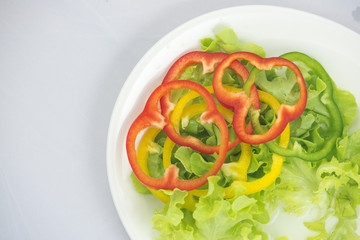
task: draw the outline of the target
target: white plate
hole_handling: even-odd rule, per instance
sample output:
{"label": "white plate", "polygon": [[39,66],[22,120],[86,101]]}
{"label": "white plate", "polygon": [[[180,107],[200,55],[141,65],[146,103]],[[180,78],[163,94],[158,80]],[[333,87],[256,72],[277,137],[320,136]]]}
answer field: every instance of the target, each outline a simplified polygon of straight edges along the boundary
{"label": "white plate", "polygon": [[[360,62],[358,58],[360,54],[360,35],[336,23],[312,14],[285,8],[269,6],[242,6],[220,10],[203,15],[180,26],[165,36],[146,53],[133,70],[122,89],[115,105],[109,129],[107,152],[108,176],[115,205],[123,223],[131,239],[138,240],[154,239],[157,234],[152,228],[151,219],[155,208],[161,209],[162,204],[151,195],[140,195],[135,191],[130,179],[131,169],[126,156],[125,143],[127,131],[131,123],[143,108],[146,99],[154,88],[160,84],[167,69],[173,61],[186,52],[200,49],[199,39],[206,37],[213,37],[215,32],[224,27],[230,27],[234,29],[242,41],[254,43],[263,46],[268,56],[277,56],[289,51],[298,51],[303,52],[317,59],[324,66],[340,88],[350,90],[360,100],[360,84],[358,79],[360,75]],[[301,227],[296,231],[292,232],[292,236],[300,236]],[[357,116],[355,129],[359,129],[360,125],[359,116]]]}

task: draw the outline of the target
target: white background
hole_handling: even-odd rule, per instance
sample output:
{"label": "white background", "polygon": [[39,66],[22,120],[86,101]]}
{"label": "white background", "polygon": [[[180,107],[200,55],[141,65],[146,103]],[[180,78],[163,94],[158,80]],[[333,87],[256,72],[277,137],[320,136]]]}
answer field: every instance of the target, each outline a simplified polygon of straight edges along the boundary
{"label": "white background", "polygon": [[32,239],[36,240],[51,239],[129,239],[124,229],[113,204],[108,184],[106,169],[106,144],[107,132],[112,110],[120,90],[131,70],[150,47],[172,29],[189,20],[207,12],[233,6],[253,4],[264,4],[288,7],[314,13],[342,24],[360,34],[360,0],[347,0],[257,1],[181,0],[177,1],[155,0],[116,0],[20,1],[0,0],[0,240]]}

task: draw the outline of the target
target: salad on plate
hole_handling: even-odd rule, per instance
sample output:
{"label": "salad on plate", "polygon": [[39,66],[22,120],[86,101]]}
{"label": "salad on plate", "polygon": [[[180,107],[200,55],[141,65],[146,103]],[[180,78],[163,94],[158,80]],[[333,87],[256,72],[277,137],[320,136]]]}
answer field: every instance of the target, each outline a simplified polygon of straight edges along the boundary
{"label": "salad on plate", "polygon": [[[131,176],[135,189],[141,194],[152,194],[165,204],[163,209],[154,209],[152,220],[153,228],[159,231],[159,239],[269,239],[265,227],[279,209],[298,216],[311,213],[311,218],[302,223],[309,231],[308,240],[332,239],[360,239],[357,233],[357,208],[360,203],[360,131],[349,133],[348,128],[356,115],[358,107],[354,97],[350,92],[336,88],[336,83],[317,60],[301,52],[289,52],[277,57],[266,57],[266,52],[261,46],[242,42],[232,29],[224,28],[213,37],[200,39],[201,50],[186,53],[171,64],[161,84],[150,95],[141,114],[136,118],[128,131],[126,142],[127,155],[133,171]],[[291,236],[276,236],[277,240],[291,239]]]}

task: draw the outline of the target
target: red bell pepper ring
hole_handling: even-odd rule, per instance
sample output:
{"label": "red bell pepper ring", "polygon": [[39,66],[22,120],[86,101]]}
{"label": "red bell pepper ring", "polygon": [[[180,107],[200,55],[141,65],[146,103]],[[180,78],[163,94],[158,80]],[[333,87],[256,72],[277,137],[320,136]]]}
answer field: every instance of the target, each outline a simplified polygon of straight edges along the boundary
{"label": "red bell pepper ring", "polygon": [[[255,54],[247,52],[238,52],[231,54],[220,63],[215,70],[213,78],[213,86],[215,95],[220,102],[228,105],[232,105],[234,110],[234,116],[233,125],[235,133],[242,142],[255,145],[264,143],[272,140],[278,137],[283,131],[288,123],[299,117],[303,112],[306,106],[307,100],[307,91],[306,84],[300,70],[295,64],[288,60],[280,57],[263,58]],[[282,104],[279,109],[277,119],[267,132],[263,134],[255,134],[251,135],[246,132],[245,123],[248,112],[252,103],[251,99],[244,91],[236,93],[229,92],[222,85],[222,77],[226,68],[231,65],[233,61],[237,62],[237,59],[241,59],[246,60],[260,70],[269,70],[275,67],[282,66],[288,67],[290,69],[295,73],[297,82],[299,86],[300,96],[297,103],[294,105],[288,105]]]}
{"label": "red bell pepper ring", "polygon": [[[230,54],[219,52],[211,53],[198,51],[194,51],[186,54],[181,57],[171,66],[163,80],[163,84],[171,81],[178,80],[187,67],[193,64],[202,64],[203,68],[203,74],[213,72],[216,66]],[[209,146],[200,142],[193,142],[188,146],[195,150],[205,154],[211,154],[219,151],[218,146]],[[170,92],[169,94],[164,95],[160,101],[163,115],[167,120],[170,119],[170,113],[173,109],[173,105],[170,99]],[[249,73],[243,64],[238,61],[233,61],[229,66],[229,68],[238,74],[243,79],[244,83],[248,77]],[[173,142],[179,145],[184,145],[184,143],[180,141],[182,139],[179,134],[173,126],[169,123],[164,129],[165,132]],[[251,97],[253,106],[256,110],[260,108],[259,98],[255,84],[251,85]],[[222,105],[232,110],[233,105],[225,102],[218,98]],[[229,149],[235,147],[240,141],[238,138],[229,145]],[[250,134],[254,131],[249,123],[246,129],[246,131]]]}
{"label": "red bell pepper ring", "polygon": [[[147,101],[144,109],[132,124],[128,132],[126,143],[127,154],[129,161],[134,173],[141,182],[148,187],[155,189],[168,189],[172,190],[176,188],[187,191],[195,189],[203,185],[207,182],[207,178],[217,174],[225,160],[228,146],[229,134],[227,125],[223,117],[217,109],[215,100],[209,92],[201,85],[191,81],[183,80],[181,81],[172,81],[168,83],[165,83],[156,88]],[[143,130],[150,127],[162,128],[171,123],[162,115],[161,111],[158,107],[158,103],[162,97],[172,90],[186,88],[198,92],[204,99],[207,106],[206,110],[201,116],[201,122],[215,123],[219,128],[221,135],[221,143],[219,146],[219,151],[218,156],[211,169],[204,175],[196,179],[190,180],[185,180],[179,179],[179,169],[173,164],[168,167],[161,179],[152,178],[144,173],[139,164],[137,158],[135,146],[137,135]],[[180,135],[183,146],[188,146],[200,142],[200,140],[191,136],[184,137]]]}

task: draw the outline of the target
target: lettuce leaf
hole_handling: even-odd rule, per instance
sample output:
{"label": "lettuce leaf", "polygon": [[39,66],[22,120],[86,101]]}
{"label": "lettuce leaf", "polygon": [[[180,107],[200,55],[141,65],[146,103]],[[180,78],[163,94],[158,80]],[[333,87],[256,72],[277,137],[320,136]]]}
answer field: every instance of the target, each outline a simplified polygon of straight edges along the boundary
{"label": "lettuce leaf", "polygon": [[[304,222],[304,225],[317,234],[308,238],[308,240],[333,239],[360,239],[356,232],[356,221],[358,217],[356,209],[360,202],[360,185],[359,162],[352,160],[358,158],[360,152],[359,145],[353,145],[360,142],[360,131],[356,132],[349,136],[346,130],[342,139],[339,139],[337,146],[331,159],[325,159],[319,163],[308,163],[295,158],[289,159],[285,162],[281,173],[279,179],[275,185],[269,188],[264,190],[264,198],[273,208],[279,206],[282,200],[285,204],[284,209],[290,213],[302,214],[315,206],[318,212],[318,218],[311,222]],[[337,219],[332,228],[328,229],[326,226],[329,219]]]}
{"label": "lettuce leaf", "polygon": [[203,157],[197,152],[188,147],[186,147],[180,146],[175,153],[175,158],[176,158],[182,163],[184,167],[187,171],[188,172],[195,175],[196,176],[202,176],[212,168],[213,163],[205,161]]}
{"label": "lettuce leaf", "polygon": [[342,117],[346,126],[350,125],[350,124],[356,115],[357,113],[358,108],[355,97],[349,92],[347,91],[336,88],[334,96],[336,103],[339,107],[341,110]]}
{"label": "lettuce leaf", "polygon": [[316,174],[320,182],[317,190],[327,190],[332,187],[337,188],[341,186],[346,186],[350,181],[360,186],[359,166],[349,161],[343,162],[339,162],[334,156],[330,162],[326,161],[321,164],[318,168]]}
{"label": "lettuce leaf", "polygon": [[194,239],[194,229],[191,222],[187,221],[189,213],[182,209],[181,208],[185,201],[184,200],[188,193],[176,190],[177,191],[166,191],[165,193],[170,196],[170,203],[165,204],[164,208],[160,211],[155,210],[155,214],[152,218],[153,228],[160,232],[158,239],[168,240],[166,239]]}
{"label": "lettuce leaf", "polygon": [[226,28],[221,30],[217,35],[216,33],[216,39],[220,46],[224,51],[228,53],[232,53],[242,51],[251,52],[263,57],[267,56],[263,48],[255,44],[251,43],[247,43],[241,42],[236,34],[233,30],[233,29]]}
{"label": "lettuce leaf", "polygon": [[162,153],[152,153],[150,154],[149,154],[147,162],[148,167],[150,176],[151,176],[154,178],[160,178],[163,176],[164,172],[163,161],[162,157]]}
{"label": "lettuce leaf", "polygon": [[[356,232],[357,226],[356,219],[357,221],[356,207],[359,203],[359,192],[357,188],[353,188],[348,185],[339,188],[335,191],[333,189],[327,193],[331,203],[328,207],[327,212],[319,219],[312,222],[304,222],[304,225],[311,230],[318,233],[317,235],[307,238],[307,240],[315,240],[330,239],[334,240],[341,239],[348,239],[346,240],[355,239],[353,240],[360,239],[360,236]],[[330,228],[325,226],[330,222],[332,222],[332,227]]]}
{"label": "lettuce leaf", "polygon": [[350,161],[358,165],[360,165],[360,130],[359,130],[349,136],[346,135],[346,136],[338,141],[337,148],[337,156],[340,162],[349,160]]}
{"label": "lettuce leaf", "polygon": [[151,193],[148,188],[145,187],[138,179],[133,172],[132,174],[131,172],[130,178],[131,176],[131,179],[136,191],[141,194],[151,194]]}
{"label": "lettuce leaf", "polygon": [[[285,162],[279,177],[276,184],[270,188],[265,190],[265,194],[264,196],[267,202],[271,204],[273,208],[277,208],[281,202],[284,202],[284,209],[286,212],[293,213],[300,215],[306,212],[311,208],[311,204],[317,200],[317,191],[319,183],[318,179],[316,177],[316,169],[312,167],[310,163],[297,159],[289,159],[289,161]],[[319,202],[322,198],[318,198]]]}
{"label": "lettuce leaf", "polygon": [[295,75],[290,73],[283,75],[277,75],[271,79],[268,78],[265,71],[261,71],[256,77],[255,82],[258,88],[273,95],[280,103],[295,104],[300,95],[298,86],[296,80]]}
{"label": "lettuce leaf", "polygon": [[158,239],[197,239],[201,240],[214,239],[222,239],[226,240],[239,239],[264,239],[268,239],[266,234],[262,231],[261,224],[267,223],[270,218],[265,208],[265,204],[260,201],[248,196],[241,195],[242,190],[235,191],[236,195],[231,199],[224,199],[225,189],[217,184],[220,178],[216,176],[209,178],[209,190],[207,195],[200,198],[193,213],[186,210],[180,209],[188,192],[174,191],[166,191],[165,193],[169,194],[171,201],[160,211],[156,211],[152,220],[154,228],[160,231],[160,235]]}
{"label": "lettuce leaf", "polygon": [[200,41],[202,51],[209,52],[216,52],[223,51],[227,53],[232,53],[240,51],[245,51],[254,53],[265,58],[266,54],[263,48],[255,44],[251,43],[245,43],[240,41],[234,30],[229,28],[226,28],[221,30],[218,34],[215,35],[216,39],[209,38],[205,38]]}

